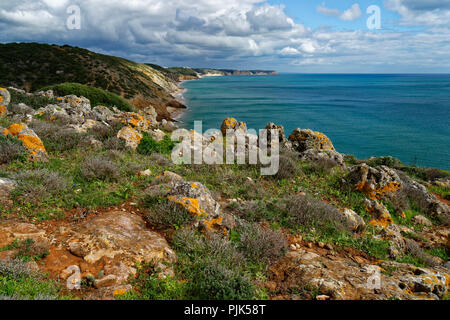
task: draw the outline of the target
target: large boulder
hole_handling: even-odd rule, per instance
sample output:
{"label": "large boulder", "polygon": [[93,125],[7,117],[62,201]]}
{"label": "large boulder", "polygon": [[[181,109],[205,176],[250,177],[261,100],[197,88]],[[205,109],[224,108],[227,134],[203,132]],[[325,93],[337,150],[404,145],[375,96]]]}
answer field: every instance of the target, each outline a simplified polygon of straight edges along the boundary
{"label": "large boulder", "polygon": [[147,230],[145,221],[140,216],[121,211],[113,211],[88,219],[80,224],[75,226],[70,230],[70,234],[66,241],[67,246],[70,252],[76,256],[83,258],[87,263],[95,263],[103,258],[115,259],[120,257],[120,262],[129,267],[134,267],[136,263],[157,263],[161,261],[175,262],[177,256],[170,248],[166,240],[160,234]]}
{"label": "large boulder", "polygon": [[10,102],[10,93],[4,88],[0,88],[0,118],[4,117],[7,113],[7,107]]}
{"label": "large boulder", "polygon": [[365,230],[366,226],[363,218],[360,216],[354,211],[350,209],[344,209],[343,211],[339,211],[341,214],[341,222],[351,230],[354,232],[361,232]]}
{"label": "large boulder", "polygon": [[17,123],[11,125],[2,132],[5,135],[11,135],[22,141],[24,147],[26,148],[30,155],[30,160],[35,160],[39,161],[48,159],[48,155],[44,146],[41,140],[35,133],[32,129],[28,128],[27,124],[21,123]]}
{"label": "large boulder", "polygon": [[351,170],[348,176],[350,182],[354,185],[355,189],[360,191],[368,195],[370,199],[374,200],[383,198],[385,196],[389,196],[398,191],[402,185],[401,181],[396,171],[385,166],[380,166],[376,168],[371,167],[364,163],[356,166],[354,166]]}
{"label": "large boulder", "polygon": [[335,149],[330,139],[324,134],[320,132],[315,132],[309,129],[302,129],[298,128],[293,131],[289,137],[289,141],[291,141],[293,145],[293,148],[299,152],[303,152],[309,149],[330,150],[335,150]]}

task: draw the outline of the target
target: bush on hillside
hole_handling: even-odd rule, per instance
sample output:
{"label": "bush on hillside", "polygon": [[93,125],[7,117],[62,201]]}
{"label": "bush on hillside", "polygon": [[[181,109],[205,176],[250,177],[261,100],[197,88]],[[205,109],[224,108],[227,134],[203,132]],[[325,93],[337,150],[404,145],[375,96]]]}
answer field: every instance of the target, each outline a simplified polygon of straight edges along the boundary
{"label": "bush on hillside", "polygon": [[12,162],[16,160],[26,160],[27,156],[26,150],[23,146],[21,141],[13,137],[9,136],[4,136],[0,134],[0,164],[7,164]]}
{"label": "bush on hillside", "polygon": [[77,83],[65,83],[56,85],[43,88],[44,91],[49,90],[53,90],[55,95],[63,96],[70,95],[82,96],[89,99],[92,107],[103,105],[109,107],[116,107],[122,111],[127,111],[127,112],[132,110],[132,105],[127,101],[121,97],[107,91],[100,89]]}
{"label": "bush on hillside", "polygon": [[146,133],[144,131],[143,137],[139,145],[138,144],[137,152],[141,154],[148,155],[155,153],[165,154],[169,154],[171,153],[174,146],[175,146],[175,142],[171,141],[171,139],[166,135],[162,141],[158,142],[152,138]]}

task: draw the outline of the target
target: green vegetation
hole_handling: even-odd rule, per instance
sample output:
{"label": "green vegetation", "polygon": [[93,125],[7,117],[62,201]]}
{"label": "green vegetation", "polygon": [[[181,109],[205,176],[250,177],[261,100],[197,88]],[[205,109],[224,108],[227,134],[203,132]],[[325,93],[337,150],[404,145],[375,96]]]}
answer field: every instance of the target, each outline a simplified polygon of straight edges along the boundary
{"label": "green vegetation", "polygon": [[116,95],[108,92],[104,90],[89,86],[76,83],[62,83],[64,84],[59,84],[42,88],[43,91],[49,90],[53,90],[55,95],[64,96],[72,94],[78,96],[82,96],[89,99],[93,108],[96,106],[101,105],[109,107],[116,107],[122,111],[131,111],[133,108],[131,104],[123,98]]}
{"label": "green vegetation", "polygon": [[149,136],[148,133],[144,132],[143,137],[139,145],[138,144],[137,152],[144,155],[149,155],[153,153],[170,154],[175,144],[170,138],[167,134],[162,141],[158,142]]}

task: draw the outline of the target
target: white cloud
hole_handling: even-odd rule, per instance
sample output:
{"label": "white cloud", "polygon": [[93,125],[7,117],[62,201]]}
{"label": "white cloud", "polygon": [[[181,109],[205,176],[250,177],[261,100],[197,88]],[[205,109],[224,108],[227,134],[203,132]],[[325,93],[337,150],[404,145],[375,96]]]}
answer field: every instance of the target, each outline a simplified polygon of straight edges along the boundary
{"label": "white cloud", "polygon": [[342,14],[340,10],[327,8],[323,5],[317,7],[317,12],[318,12],[327,16],[331,16],[338,17],[342,20],[349,21],[355,20],[361,17],[362,13],[360,7],[358,3],[355,3],[348,9],[342,12]]}
{"label": "white cloud", "polygon": [[353,4],[350,9],[345,10],[340,16],[340,19],[348,21],[352,21],[357,19],[361,17],[362,13],[358,3],[354,4]]}
{"label": "white cloud", "polygon": [[391,10],[396,11],[400,14],[401,18],[400,23],[404,25],[425,25],[429,26],[450,25],[450,0],[385,0],[386,7]]}
{"label": "white cloud", "polygon": [[298,49],[290,47],[286,47],[279,51],[279,53],[280,55],[285,56],[292,56],[299,55],[300,53],[300,51]]}

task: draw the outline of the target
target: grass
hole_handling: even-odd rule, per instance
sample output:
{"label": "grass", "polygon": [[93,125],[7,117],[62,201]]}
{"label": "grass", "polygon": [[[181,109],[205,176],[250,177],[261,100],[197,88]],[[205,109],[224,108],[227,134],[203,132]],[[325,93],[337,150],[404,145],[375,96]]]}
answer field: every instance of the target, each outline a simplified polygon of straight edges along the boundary
{"label": "grass", "polygon": [[174,146],[175,146],[175,142],[172,141],[169,136],[166,135],[162,141],[158,142],[150,137],[148,133],[144,132],[143,137],[139,145],[138,144],[137,152],[144,155],[148,155],[156,153],[169,155],[171,153]]}

